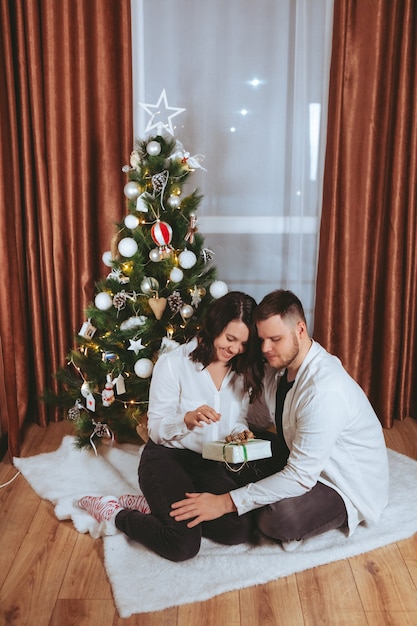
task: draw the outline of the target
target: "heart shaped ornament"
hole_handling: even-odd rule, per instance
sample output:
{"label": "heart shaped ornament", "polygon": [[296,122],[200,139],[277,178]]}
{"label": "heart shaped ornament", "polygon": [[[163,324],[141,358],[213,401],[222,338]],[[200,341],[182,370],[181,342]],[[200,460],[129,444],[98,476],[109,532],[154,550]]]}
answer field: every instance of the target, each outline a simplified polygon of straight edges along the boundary
{"label": "heart shaped ornament", "polygon": [[163,297],[153,297],[148,300],[149,305],[153,312],[157,320],[160,320],[163,314],[167,304],[167,299]]}

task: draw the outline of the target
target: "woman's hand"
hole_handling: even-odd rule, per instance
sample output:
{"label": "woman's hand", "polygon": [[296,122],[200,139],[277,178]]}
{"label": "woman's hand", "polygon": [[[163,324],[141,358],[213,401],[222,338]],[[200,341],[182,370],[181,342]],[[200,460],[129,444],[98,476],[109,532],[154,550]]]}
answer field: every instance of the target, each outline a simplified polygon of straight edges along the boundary
{"label": "woman's hand", "polygon": [[212,408],[207,405],[203,405],[193,411],[187,412],[184,417],[184,421],[187,426],[188,430],[192,430],[196,427],[203,427],[205,423],[208,424],[219,421],[221,415]]}
{"label": "woman's hand", "polygon": [[229,493],[218,495],[207,493],[186,493],[186,499],[176,502],[171,505],[172,510],[169,515],[177,521],[181,521],[193,518],[187,525],[190,529],[202,522],[216,519],[228,513],[235,512],[236,508],[232,499]]}

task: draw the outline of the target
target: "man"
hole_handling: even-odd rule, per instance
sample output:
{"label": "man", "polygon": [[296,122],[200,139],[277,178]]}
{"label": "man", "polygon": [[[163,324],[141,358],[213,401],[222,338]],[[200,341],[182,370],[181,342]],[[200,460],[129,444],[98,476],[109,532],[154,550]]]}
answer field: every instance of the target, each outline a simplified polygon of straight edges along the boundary
{"label": "man", "polygon": [[255,320],[264,355],[268,363],[265,375],[263,397],[250,408],[249,421],[256,429],[266,428],[275,422],[282,450],[276,458],[276,472],[223,495],[189,493],[186,499],[173,504],[171,514],[177,521],[190,519],[189,527],[234,511],[240,515],[256,509],[257,524],[262,533],[282,542],[284,549],[294,549],[302,540],[331,529],[342,528],[350,535],[359,523],[372,524],[377,522],[388,500],[388,459],[381,425],[362,389],[349,375],[338,360],[310,338],[301,302],[291,291],[278,290],[266,295],[255,311]]}

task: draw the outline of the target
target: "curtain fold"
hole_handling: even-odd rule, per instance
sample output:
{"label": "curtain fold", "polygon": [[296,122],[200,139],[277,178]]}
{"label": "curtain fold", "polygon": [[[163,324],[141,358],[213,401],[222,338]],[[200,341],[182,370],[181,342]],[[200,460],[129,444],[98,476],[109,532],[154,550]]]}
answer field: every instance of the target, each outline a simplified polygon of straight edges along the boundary
{"label": "curtain fold", "polygon": [[350,373],[365,389],[384,427],[392,427],[394,418],[417,417],[417,349],[416,328],[417,306],[416,267],[417,204],[416,191],[417,169],[417,101],[416,58],[417,6],[413,0],[403,2],[335,0],[333,42],[330,78],[327,140],[315,312],[315,338],[340,358]]}
{"label": "curtain fold", "polygon": [[39,398],[46,387],[54,386],[52,373],[62,364],[84,319],[84,310],[94,294],[94,281],[106,271],[100,257],[109,247],[115,224],[125,212],[123,189],[125,177],[121,169],[132,149],[133,126],[132,119],[131,38],[130,0],[92,0],[30,0],[21,4],[10,0],[1,3],[0,13],[2,38],[0,65],[0,124],[2,139],[0,149],[0,199],[1,203],[0,257],[7,287],[0,303],[0,324],[3,366],[6,384],[0,390],[1,431],[8,434],[10,455],[19,455],[21,426],[29,416],[43,425],[60,417],[56,411],[49,411]]}

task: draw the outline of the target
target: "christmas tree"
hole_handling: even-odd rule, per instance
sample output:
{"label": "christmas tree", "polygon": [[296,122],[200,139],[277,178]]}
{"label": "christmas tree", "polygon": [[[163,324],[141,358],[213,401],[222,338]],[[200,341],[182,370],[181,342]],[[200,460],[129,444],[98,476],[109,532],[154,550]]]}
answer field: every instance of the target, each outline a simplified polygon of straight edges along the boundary
{"label": "christmas tree", "polygon": [[79,447],[95,447],[105,440],[130,441],[146,430],[148,395],[153,366],[161,353],[171,350],[195,335],[212,300],[227,293],[227,284],[216,279],[216,270],[212,263],[214,252],[204,247],[204,239],[198,231],[196,212],[203,196],[197,190],[185,195],[184,185],[195,169],[201,167],[201,156],[192,157],[173,136],[157,134],[137,142],[130,156],[130,164],[123,167],[128,179],[124,188],[127,213],[117,229],[110,246],[111,250],[103,254],[103,261],[109,268],[108,275],[96,283],[96,296],[86,311],[86,319],[75,339],[75,346],[68,356],[68,363],[55,374],[62,387],[58,395],[47,392],[44,399],[68,409],[67,417],[74,422]]}

